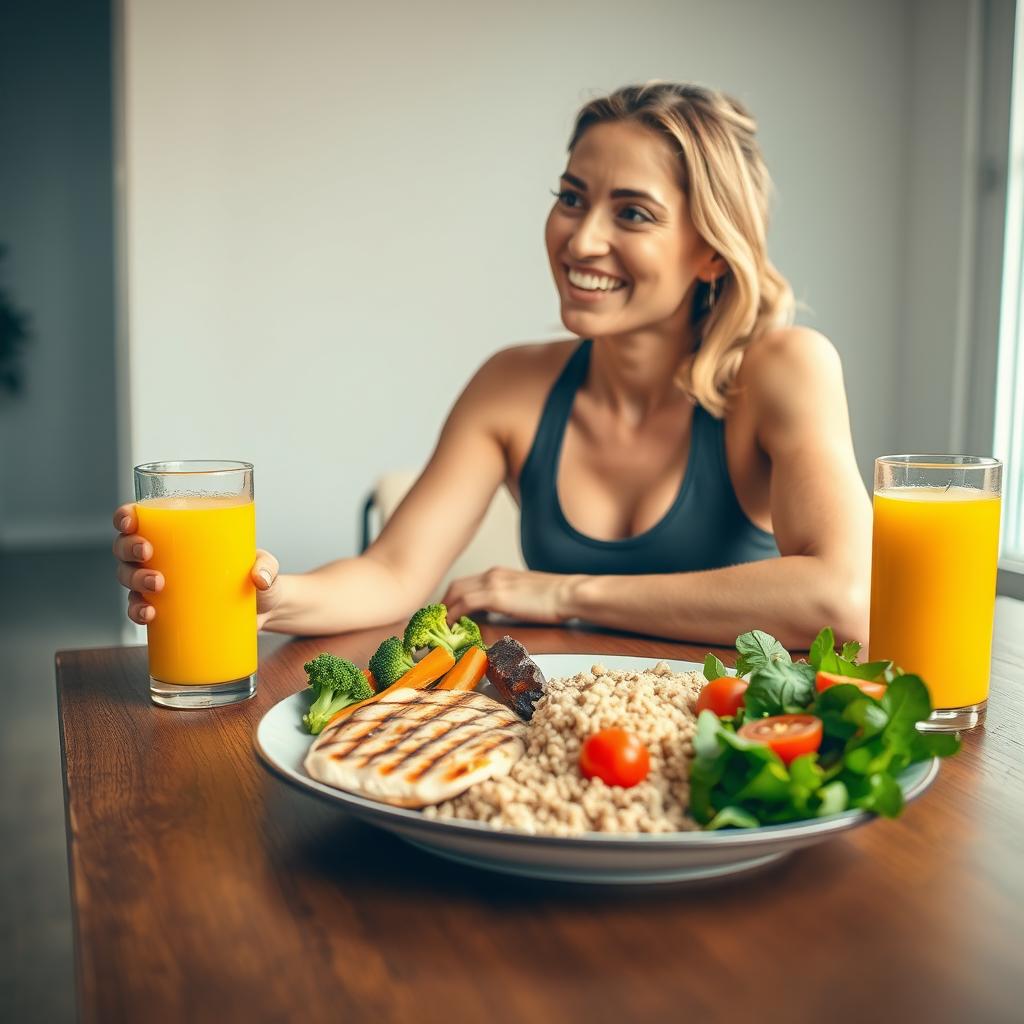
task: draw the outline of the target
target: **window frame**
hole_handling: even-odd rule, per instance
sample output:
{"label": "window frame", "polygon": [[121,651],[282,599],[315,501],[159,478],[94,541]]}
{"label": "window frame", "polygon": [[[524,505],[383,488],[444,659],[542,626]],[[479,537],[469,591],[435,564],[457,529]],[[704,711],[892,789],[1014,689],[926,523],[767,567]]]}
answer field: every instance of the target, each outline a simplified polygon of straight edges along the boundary
{"label": "window frame", "polygon": [[[1008,425],[1016,366],[1024,359],[1024,7],[1011,0],[987,0],[977,6],[977,41],[972,57],[975,115],[964,139],[973,172],[973,243],[965,248],[972,271],[965,279],[971,306],[965,356],[954,372],[963,369],[954,420],[959,419],[963,429],[952,436],[955,448],[980,454],[991,452],[1004,462],[1004,496],[1006,492],[1009,449]],[[999,561],[998,593],[1024,600],[1024,559],[1004,555]],[[1017,472],[1024,475],[1024,445],[1013,452],[1021,462]],[[1007,503],[1004,498],[1003,521],[1005,533]]]}

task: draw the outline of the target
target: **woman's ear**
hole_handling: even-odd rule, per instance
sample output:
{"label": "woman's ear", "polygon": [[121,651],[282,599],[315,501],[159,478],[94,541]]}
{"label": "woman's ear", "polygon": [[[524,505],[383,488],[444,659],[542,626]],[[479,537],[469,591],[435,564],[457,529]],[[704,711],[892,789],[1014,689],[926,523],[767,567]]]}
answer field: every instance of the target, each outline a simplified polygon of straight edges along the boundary
{"label": "woman's ear", "polygon": [[728,265],[722,256],[717,252],[713,250],[709,250],[708,254],[703,261],[697,275],[699,279],[706,283],[709,283],[722,277],[728,272]]}

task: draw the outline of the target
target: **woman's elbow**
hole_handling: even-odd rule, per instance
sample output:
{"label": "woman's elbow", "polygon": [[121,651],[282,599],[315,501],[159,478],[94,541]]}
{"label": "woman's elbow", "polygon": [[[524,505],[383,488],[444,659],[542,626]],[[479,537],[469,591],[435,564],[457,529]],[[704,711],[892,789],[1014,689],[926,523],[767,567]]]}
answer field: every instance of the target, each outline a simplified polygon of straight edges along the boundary
{"label": "woman's elbow", "polygon": [[868,580],[859,578],[840,580],[832,578],[822,592],[817,611],[818,618],[815,633],[825,626],[831,626],[837,641],[857,640],[866,648],[868,643],[870,611],[870,585]]}

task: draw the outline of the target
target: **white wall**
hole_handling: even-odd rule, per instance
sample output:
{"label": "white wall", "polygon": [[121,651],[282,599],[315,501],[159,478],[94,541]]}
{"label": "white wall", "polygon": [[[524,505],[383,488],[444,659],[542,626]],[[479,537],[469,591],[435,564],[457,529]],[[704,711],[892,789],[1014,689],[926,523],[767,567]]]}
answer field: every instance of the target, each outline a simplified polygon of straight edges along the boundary
{"label": "white wall", "polygon": [[0,392],[0,547],[106,542],[111,535],[110,516],[117,491],[115,433],[110,11],[104,0],[20,0],[5,4],[0,33],[0,242],[10,247],[0,272],[13,299],[30,317],[35,341],[25,351],[25,391],[14,399]]}
{"label": "white wall", "polygon": [[125,304],[131,415],[124,464],[162,457],[246,458],[256,462],[260,540],[295,570],[355,549],[358,503],[380,469],[423,462],[449,405],[472,370],[493,350],[512,342],[558,334],[557,307],[543,252],[542,228],[574,111],[591,94],[653,77],[697,80],[721,86],[745,99],[760,118],[762,141],[780,196],[772,237],[775,259],[812,311],[803,318],[831,335],[844,357],[859,459],[866,473],[875,454],[900,447],[894,372],[901,329],[908,101],[906,6],[891,2],[634,2],[476,4],[448,1],[380,4],[126,0],[124,31]]}

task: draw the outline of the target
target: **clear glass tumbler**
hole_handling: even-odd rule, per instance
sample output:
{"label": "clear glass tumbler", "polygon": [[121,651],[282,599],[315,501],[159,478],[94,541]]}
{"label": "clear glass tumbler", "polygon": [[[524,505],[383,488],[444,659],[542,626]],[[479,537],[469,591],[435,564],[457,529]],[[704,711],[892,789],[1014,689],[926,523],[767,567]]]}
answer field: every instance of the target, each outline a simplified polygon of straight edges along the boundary
{"label": "clear glass tumbler", "polygon": [[166,582],[162,592],[146,595],[157,611],[147,629],[151,697],[155,704],[181,708],[211,707],[237,702],[253,695],[257,682],[257,632],[256,591],[250,575],[255,558],[255,513],[252,463],[202,460],[143,464],[134,468],[134,478],[139,534],[152,543],[154,554],[147,566],[162,572]]}
{"label": "clear glass tumbler", "polygon": [[924,728],[935,731],[958,731],[976,727],[984,721],[988,697],[999,541],[1002,465],[996,459],[954,455],[901,455],[878,458],[875,464],[870,643],[871,660],[892,659],[902,670],[920,675],[928,687],[935,711]]}

